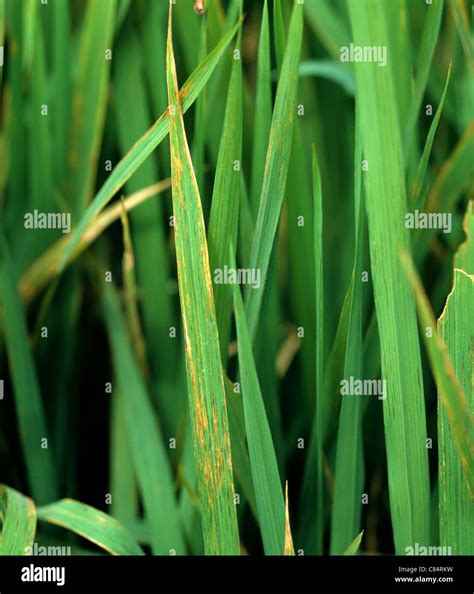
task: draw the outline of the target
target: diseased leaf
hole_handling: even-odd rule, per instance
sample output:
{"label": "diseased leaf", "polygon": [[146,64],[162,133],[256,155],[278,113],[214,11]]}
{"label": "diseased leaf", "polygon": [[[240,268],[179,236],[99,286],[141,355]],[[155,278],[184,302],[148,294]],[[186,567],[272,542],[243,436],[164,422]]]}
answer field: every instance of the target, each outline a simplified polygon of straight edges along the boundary
{"label": "diseased leaf", "polygon": [[224,554],[239,554],[239,540],[234,495],[231,454],[223,375],[208,253],[201,202],[184,127],[182,98],[179,94],[172,41],[172,4],[170,12],[167,53],[167,80],[168,88],[173,207],[175,222],[175,239],[179,289],[185,339],[189,405],[193,432],[194,453],[197,469],[205,552],[209,555]]}
{"label": "diseased leaf", "polygon": [[289,512],[288,489],[288,482],[286,482],[285,489],[285,536],[284,555],[291,556],[295,555],[289,517]]}

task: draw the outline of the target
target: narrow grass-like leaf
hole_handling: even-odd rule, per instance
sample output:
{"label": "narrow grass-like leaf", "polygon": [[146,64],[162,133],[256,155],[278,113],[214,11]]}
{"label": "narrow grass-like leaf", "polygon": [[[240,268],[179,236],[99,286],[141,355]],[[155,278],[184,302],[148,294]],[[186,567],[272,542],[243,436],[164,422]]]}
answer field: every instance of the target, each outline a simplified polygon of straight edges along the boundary
{"label": "narrow grass-like leaf", "polygon": [[438,108],[431,124],[420,161],[418,167],[415,179],[413,181],[412,185],[411,200],[415,209],[421,209],[423,193],[422,193],[424,181],[434,139],[441,116],[447,91],[451,73],[451,63],[450,65],[443,93]]}
{"label": "narrow grass-like leaf", "polygon": [[25,317],[17,290],[14,269],[6,240],[0,227],[0,307],[10,369],[13,381],[18,424],[30,488],[35,501],[41,504],[49,502],[57,497],[57,488],[56,475],[51,452],[51,444],[46,427],[45,414],[33,358],[30,348]]}
{"label": "narrow grass-like leaf", "polygon": [[39,520],[67,529],[83,537],[113,555],[144,555],[131,533],[116,520],[107,514],[86,504],[70,499],[63,499],[49,505],[38,508],[37,512]]}
{"label": "narrow grass-like leaf", "polygon": [[268,0],[264,1],[258,52],[257,80],[254,139],[252,153],[252,174],[250,192],[250,203],[255,216],[258,210],[258,201],[260,196],[263,180],[265,165],[265,155],[269,137],[272,115],[272,103],[271,80],[270,76],[271,68],[270,43],[268,8]]}
{"label": "narrow grass-like leaf", "polygon": [[[43,211],[49,211],[53,206],[51,197],[52,179],[52,146],[48,119],[42,110],[47,109],[46,72],[46,61],[44,35],[40,20],[35,18],[33,25],[34,52],[32,56],[32,67],[30,107],[32,114],[32,123],[29,135],[31,162],[31,174],[30,203],[31,207]],[[38,242],[43,242],[44,238],[40,236]]]}
{"label": "narrow grass-like leaf", "polygon": [[[203,188],[204,180],[204,172],[206,140],[206,125],[207,93],[205,88],[201,93],[196,102],[196,106],[194,116],[194,123],[195,129],[192,147],[192,157],[197,179],[198,187]],[[207,26],[208,20],[206,14],[202,20],[201,29],[199,51],[198,59],[200,63],[204,60],[208,52],[207,44],[208,30]]]}
{"label": "narrow grass-like leaf", "polygon": [[344,555],[351,556],[356,555],[360,546],[361,541],[364,533],[363,529],[354,540],[347,548],[344,552]]}
{"label": "narrow grass-like leaf", "polygon": [[[260,318],[258,331],[254,339],[254,351],[255,363],[259,371],[259,380],[279,465],[282,463],[283,447],[282,422],[279,401],[279,387],[275,372],[275,364],[281,339],[281,307],[279,291],[280,249],[276,241],[271,257],[265,291],[265,306],[262,310]],[[269,89],[270,110],[266,113],[266,130],[258,129],[265,120],[259,121],[260,115],[255,112],[254,143],[258,142],[256,137],[257,133],[263,134],[264,145],[258,148],[262,167],[260,182],[256,195],[250,196],[253,221],[251,226],[255,227],[265,171],[266,153],[268,147],[272,116],[271,103],[271,86]],[[281,0],[273,0],[273,27],[275,43],[275,50],[278,74],[280,73],[285,47],[286,37]],[[266,75],[262,73],[263,66],[258,66],[258,84],[266,84]],[[253,240],[248,252],[252,254]],[[251,257],[246,261],[248,266],[251,262]],[[252,234],[252,241],[255,236],[255,230]],[[270,64],[270,54],[267,58]]]}
{"label": "narrow grass-like leaf", "polygon": [[39,21],[38,10],[40,6],[39,3],[34,0],[25,0],[22,4],[23,45],[22,52],[23,68],[28,74],[32,71],[35,49],[35,42],[36,28]]}
{"label": "narrow grass-like leaf", "polygon": [[148,370],[144,337],[138,310],[138,302],[135,272],[135,258],[127,212],[122,198],[121,204],[122,208],[121,213],[121,219],[123,231],[124,252],[122,260],[122,267],[125,290],[125,298],[128,323],[133,347],[141,370],[145,377],[149,374]]}
{"label": "narrow grass-like leaf", "polygon": [[214,280],[214,299],[223,368],[226,369],[231,327],[232,297],[232,288],[227,284],[218,282],[218,277],[226,267],[230,266],[228,245],[237,246],[242,164],[242,62],[240,58],[240,34],[235,49],[239,54],[239,59],[233,60],[225,117],[214,182],[208,233],[210,269]]}
{"label": "narrow grass-like leaf", "polygon": [[123,523],[134,522],[138,514],[138,493],[132,457],[128,442],[124,437],[126,433],[125,413],[123,399],[117,388],[112,395],[110,429],[110,493],[113,494],[111,506],[111,515]]}
{"label": "narrow grass-like leaf", "polygon": [[70,75],[71,54],[70,37],[70,17],[68,4],[62,0],[52,0],[51,5],[53,13],[53,28],[54,34],[53,53],[54,105],[52,116],[53,120],[52,128],[54,136],[53,150],[56,165],[53,182],[61,188],[67,168],[68,144],[71,117],[72,101],[72,93]]}
{"label": "narrow grass-like leaf", "polygon": [[242,399],[239,392],[234,392],[234,384],[227,378],[225,378],[226,399],[227,405],[231,443],[233,467],[234,475],[237,479],[241,487],[244,496],[251,509],[256,520],[258,521],[258,517],[255,494],[247,445],[245,422]]}
{"label": "narrow grass-like leaf", "polygon": [[118,378],[122,408],[135,470],[152,538],[152,549],[155,554],[169,554],[172,549],[178,554],[183,554],[185,549],[178,521],[178,514],[174,495],[173,482],[165,448],[156,421],[155,415],[128,339],[125,322],[122,314],[118,297],[110,283],[105,283],[103,294],[103,310],[110,342],[115,371]]}
{"label": "narrow grass-like leaf", "polygon": [[[143,23],[140,36],[143,40],[143,58],[146,77],[148,84],[154,118],[158,117],[167,108],[166,67],[166,29],[161,26],[166,19],[168,6],[164,3],[149,0]],[[162,143],[158,148],[160,172],[161,177],[168,175],[170,170],[169,148],[166,143]]]}
{"label": "narrow grass-like leaf", "polygon": [[86,16],[83,24],[78,77],[74,88],[72,118],[70,156],[70,186],[73,197],[73,205],[75,216],[81,216],[89,201],[93,189],[105,117],[108,92],[108,81],[111,59],[106,52],[111,51],[116,11],[116,0],[90,0],[87,5]]}
{"label": "narrow grass-like leaf", "polygon": [[274,0],[273,13],[274,34],[275,54],[278,75],[280,75],[284,56],[286,41],[286,35],[285,20],[283,15],[282,0]]}
{"label": "narrow grass-like leaf", "polygon": [[184,126],[182,100],[179,94],[172,41],[172,13],[170,4],[170,11],[167,53],[167,78],[169,101],[170,146],[171,150],[173,206],[175,221],[175,236],[179,289],[186,347],[186,358],[189,402],[194,443],[194,452],[197,469],[204,541],[206,554],[239,554],[239,540],[234,495],[231,454],[222,365],[220,357],[219,342],[201,200],[192,164]]}
{"label": "narrow grass-like leaf", "polygon": [[433,0],[432,3],[426,5],[425,9],[427,14],[420,44],[418,64],[413,93],[413,100],[406,119],[403,137],[404,154],[406,156],[410,147],[413,137],[414,130],[427,84],[430,69],[440,29],[443,10],[444,0]]}
{"label": "narrow grass-like leaf", "polygon": [[[70,242],[62,256],[59,269],[63,270],[90,223],[102,210],[166,136],[169,132],[168,110],[166,110],[153,125],[132,147],[116,166],[87,209],[71,237]],[[228,45],[241,25],[241,20],[228,32],[214,49],[189,77],[181,89],[179,95],[184,114],[195,101],[213,73]]]}
{"label": "narrow grass-like leaf", "polygon": [[246,322],[243,303],[239,287],[234,284],[234,302],[237,330],[239,360],[245,421],[252,474],[255,490],[258,515],[265,553],[269,555],[282,555],[285,547],[285,507],[280,477],[273,442],[262,396],[252,351],[250,336]]}
{"label": "narrow grass-like leaf", "polygon": [[[206,101],[207,115],[206,119],[207,129],[206,137],[208,149],[213,163],[217,162],[220,145],[222,127],[225,115],[226,105],[226,94],[229,82],[232,62],[226,57],[231,55],[228,50],[217,67],[215,75],[209,82],[206,95]],[[221,0],[216,0],[207,4],[206,13],[208,21],[208,32],[209,48],[216,44],[219,38],[227,29],[227,25],[225,21]],[[185,33],[187,39],[185,43],[189,43],[189,29]]]}
{"label": "narrow grass-like leaf", "polygon": [[[360,111],[363,154],[368,163],[368,170],[364,172],[371,260],[376,308],[381,342],[382,378],[386,380],[387,390],[383,403],[391,513],[396,552],[403,555],[407,546],[413,546],[415,542],[427,545],[430,539],[429,518],[430,505],[428,463],[426,444],[426,424],[420,350],[416,324],[416,314],[412,294],[401,269],[399,259],[400,247],[408,248],[409,237],[404,225],[406,198],[401,142],[394,85],[391,68],[381,68],[375,63],[356,63],[357,88],[356,101]],[[362,46],[380,46],[386,44],[387,34],[385,3],[375,3],[368,0],[348,0],[355,44]]]}
{"label": "narrow grass-like leaf", "polygon": [[0,555],[27,555],[29,547],[33,546],[36,530],[36,508],[32,500],[13,489],[4,485],[0,485]]}
{"label": "narrow grass-like leaf", "polygon": [[256,335],[273,246],[277,230],[286,184],[291,148],[290,139],[293,133],[293,128],[296,112],[296,104],[298,77],[298,69],[302,38],[303,20],[302,5],[295,4],[291,21],[286,49],[277,92],[267,153],[263,185],[252,248],[251,268],[261,269],[261,286],[257,289],[250,289],[246,296],[246,311],[250,335],[253,342]]}
{"label": "narrow grass-like leaf", "polygon": [[[22,45],[22,3],[11,1],[6,4],[7,41],[10,47],[14,47],[17,51],[12,51],[9,56],[6,82],[8,86],[11,97],[10,101],[11,111],[5,133],[8,141],[8,171],[6,191],[9,196],[25,196],[27,179],[25,175],[26,167],[26,133],[23,118],[26,103],[23,90],[22,61],[21,51]],[[4,215],[5,232],[17,225],[24,213],[20,213],[21,201],[10,201]],[[22,244],[23,234],[16,233],[8,237],[15,259],[23,250]]]}
{"label": "narrow grass-like leaf", "polygon": [[[300,355],[302,364],[303,380],[308,387],[303,393],[302,407],[308,411],[308,416],[314,413],[315,401],[311,394],[316,391],[315,384],[314,364],[316,357],[315,348],[317,340],[315,334],[315,277],[306,272],[315,269],[314,258],[314,244],[311,224],[305,224],[305,221],[312,221],[314,217],[314,209],[311,176],[310,150],[304,143],[302,131],[303,127],[300,109],[302,99],[299,90],[298,99],[298,116],[293,127],[293,135],[286,188],[286,199],[285,204],[288,223],[288,235],[289,275],[288,282],[292,317],[297,327],[305,329],[305,338],[301,342]],[[284,50],[287,43],[283,10],[277,10],[281,3],[275,3],[274,24],[278,70],[280,73]],[[267,326],[261,326],[261,335],[269,334],[268,329],[276,326],[278,321],[268,319]],[[279,304],[277,285],[270,286],[270,299]],[[274,268],[279,267],[277,249],[271,263]],[[265,387],[265,396],[273,394]],[[306,254],[305,261],[301,259],[301,252]],[[303,432],[307,428],[303,425],[299,430]],[[282,7],[289,7],[286,1]]]}
{"label": "narrow grass-like leaf", "polygon": [[310,60],[300,63],[299,73],[300,77],[318,77],[333,81],[341,87],[348,96],[353,97],[355,96],[355,79],[350,70],[333,60]]}
{"label": "narrow grass-like leaf", "polygon": [[410,105],[412,91],[410,54],[411,46],[410,31],[408,25],[407,3],[406,0],[390,0],[390,2],[386,2],[384,8],[385,12],[387,32],[386,49],[388,56],[396,56],[397,60],[389,59],[386,68],[391,68],[394,84],[397,91],[395,96],[400,122],[405,121]]}
{"label": "narrow grass-like leaf", "polygon": [[255,226],[253,214],[251,208],[248,192],[244,177],[242,177],[241,192],[241,203],[239,223],[239,245],[238,243],[240,257],[245,266],[249,266],[251,255],[252,238],[254,234]]}
{"label": "narrow grass-like leaf", "polygon": [[289,514],[288,486],[288,482],[286,482],[285,489],[285,536],[284,551],[284,555],[291,556],[295,555],[290,523]]}
{"label": "narrow grass-like leaf", "polygon": [[[320,464],[321,451],[317,449],[320,442],[323,448],[326,446],[335,429],[341,401],[340,388],[340,382],[344,375],[344,367],[354,282],[353,276],[347,291],[340,314],[336,335],[325,367],[323,396],[323,406],[320,412],[322,419],[315,415],[312,423],[308,453],[304,469],[303,484],[301,495],[301,506],[305,519],[301,527],[302,538],[306,547],[315,553],[319,551],[318,544],[319,531],[314,529],[315,515],[318,511],[315,505],[318,497],[318,460]],[[317,434],[321,427],[323,432],[321,437]]]}
{"label": "narrow grass-like leaf", "polygon": [[[340,554],[352,537],[360,528],[362,480],[363,470],[362,435],[362,395],[346,395],[342,399],[337,442],[334,491],[332,513],[330,554]],[[355,200],[354,200],[356,239],[353,278],[354,282],[344,369],[344,379],[363,377],[363,285],[362,281],[363,269],[364,230],[363,219],[363,202],[361,198],[361,169],[359,165],[362,159],[360,132],[356,121],[355,162]]]}
{"label": "narrow grass-like leaf", "polygon": [[340,381],[343,377],[350,321],[351,308],[353,297],[355,280],[353,275],[345,295],[339,319],[335,338],[326,364],[324,376],[324,397],[323,401],[324,405],[321,411],[323,418],[320,422],[320,426],[323,431],[322,442],[323,446],[328,444],[335,429],[340,407]]}
{"label": "narrow grass-like leaf", "polygon": [[325,356],[324,347],[324,269],[323,246],[323,206],[321,176],[315,147],[313,145],[312,162],[313,184],[314,218],[314,246],[316,290],[315,295],[316,323],[316,409],[316,446],[317,452],[316,475],[316,525],[315,527],[317,552],[322,553],[324,527],[323,461],[323,450],[324,428],[322,424],[325,418],[323,411],[326,407],[324,388],[324,360]]}

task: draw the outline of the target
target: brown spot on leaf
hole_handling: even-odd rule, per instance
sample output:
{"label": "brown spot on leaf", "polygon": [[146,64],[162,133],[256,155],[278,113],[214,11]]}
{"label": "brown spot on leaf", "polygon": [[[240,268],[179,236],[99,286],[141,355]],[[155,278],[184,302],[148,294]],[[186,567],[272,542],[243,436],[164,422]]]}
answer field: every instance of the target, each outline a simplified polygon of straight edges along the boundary
{"label": "brown spot on leaf", "polygon": [[205,1],[203,0],[196,0],[194,5],[194,9],[196,13],[200,15],[204,15],[205,11]]}

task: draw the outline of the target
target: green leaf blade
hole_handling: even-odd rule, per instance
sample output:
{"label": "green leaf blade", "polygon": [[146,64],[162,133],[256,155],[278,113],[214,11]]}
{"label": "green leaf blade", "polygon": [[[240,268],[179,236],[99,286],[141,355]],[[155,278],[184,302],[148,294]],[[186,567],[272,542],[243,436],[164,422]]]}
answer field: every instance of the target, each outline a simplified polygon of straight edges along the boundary
{"label": "green leaf blade", "polygon": [[100,146],[104,128],[108,91],[111,60],[105,53],[111,51],[116,13],[117,0],[90,0],[88,4],[82,34],[78,76],[73,94],[72,120],[70,154],[70,180],[73,197],[73,208],[76,216],[81,216],[89,202],[93,189]]}
{"label": "green leaf blade", "polygon": [[250,337],[245,318],[244,308],[239,287],[234,284],[234,302],[236,318],[238,342],[239,362],[241,377],[243,402],[250,461],[255,491],[259,522],[266,555],[282,555],[285,547],[285,532],[286,522],[285,505],[276,456],[253,357]]}
{"label": "green leaf blade", "polygon": [[[224,369],[226,367],[231,326],[232,294],[231,287],[226,284],[215,283],[216,275],[226,267],[230,267],[228,244],[236,246],[237,242],[240,200],[240,193],[242,178],[242,126],[243,122],[242,105],[242,63],[240,58],[233,60],[225,117],[214,182],[208,233],[209,253],[211,274],[214,278],[214,294],[216,315],[218,327],[222,360]],[[235,49],[240,52],[240,39]]]}
{"label": "green leaf blade", "polygon": [[361,531],[351,544],[350,544],[344,552],[344,555],[349,556],[356,555],[360,546],[364,531]]}
{"label": "green leaf blade", "polygon": [[[413,298],[400,266],[399,257],[400,248],[409,245],[408,233],[404,225],[406,205],[401,137],[391,67],[382,68],[375,63],[355,63],[357,86],[356,99],[361,115],[361,127],[364,156],[368,163],[368,171],[364,172],[371,259],[376,308],[381,340],[382,378],[387,381],[387,393],[383,403],[392,523],[397,554],[404,554],[407,546],[413,546],[415,542],[426,545],[430,542],[429,515],[430,506],[428,462],[426,446],[426,423],[420,351]],[[363,0],[359,2],[348,0],[355,43],[360,46],[384,46],[388,36],[384,4]]]}
{"label": "green leaf blade", "polygon": [[88,505],[71,499],[64,499],[38,509],[38,519],[45,522],[70,530],[97,545],[113,555],[145,555],[141,549],[127,529],[122,526],[119,522],[107,514]]}
{"label": "green leaf blade", "polygon": [[[455,434],[460,431],[468,431],[460,424],[453,425],[449,408],[445,411],[442,400],[447,397],[440,393],[438,412],[440,487],[440,545],[450,547],[453,555],[473,555],[474,549],[474,465],[467,466],[469,459],[465,459],[466,454],[472,460],[474,453],[474,426],[470,427],[471,441],[467,448],[463,447],[460,453],[457,445],[463,437]],[[463,414],[472,420],[474,413],[474,400],[473,377],[474,314],[472,305],[474,301],[474,278],[461,270],[455,270],[453,290],[449,297],[442,315],[438,321],[438,329],[441,337],[444,342],[455,373],[464,391],[466,403]]]}
{"label": "green leaf blade", "polygon": [[267,153],[262,191],[252,248],[251,269],[261,269],[261,287],[248,292],[246,298],[246,312],[251,338],[255,339],[269,268],[271,255],[279,221],[286,184],[291,151],[291,141],[296,112],[298,73],[303,27],[303,6],[295,4],[289,30],[289,34],[276,97]]}
{"label": "green leaf blade", "polygon": [[0,485],[0,555],[24,555],[28,554],[28,548],[32,547],[36,532],[36,508],[32,500],[13,489],[4,485]]}

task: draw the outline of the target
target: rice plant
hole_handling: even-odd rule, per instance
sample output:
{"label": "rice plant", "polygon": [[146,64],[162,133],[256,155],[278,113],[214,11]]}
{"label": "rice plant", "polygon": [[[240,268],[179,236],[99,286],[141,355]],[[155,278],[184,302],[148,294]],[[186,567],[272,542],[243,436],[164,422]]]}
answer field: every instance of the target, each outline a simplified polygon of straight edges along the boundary
{"label": "rice plant", "polygon": [[77,555],[353,555],[474,554],[474,119],[474,56],[470,2],[461,0],[0,0],[0,555],[26,555],[37,547],[66,547]]}

